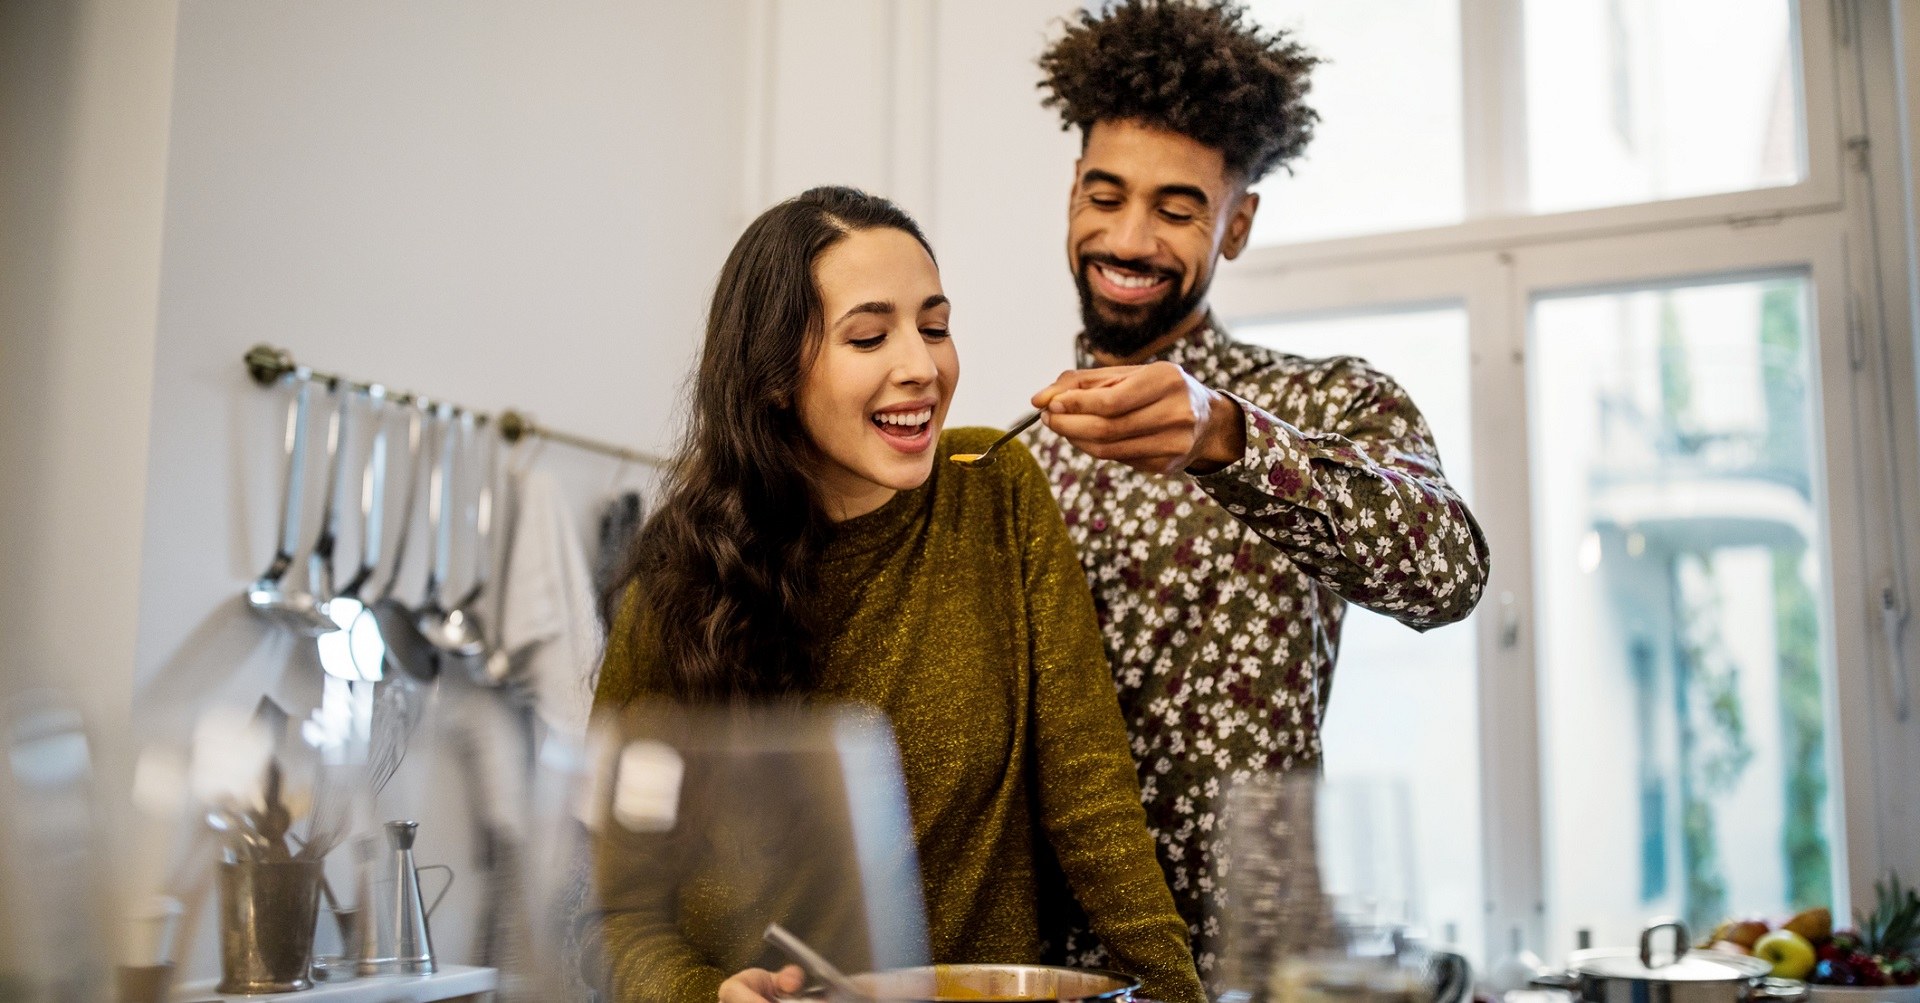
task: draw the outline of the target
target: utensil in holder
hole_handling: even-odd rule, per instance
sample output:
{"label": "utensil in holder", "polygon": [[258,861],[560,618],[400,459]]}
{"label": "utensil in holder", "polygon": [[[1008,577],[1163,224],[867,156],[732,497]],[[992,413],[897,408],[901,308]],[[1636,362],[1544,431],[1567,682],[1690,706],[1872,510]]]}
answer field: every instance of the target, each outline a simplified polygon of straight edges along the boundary
{"label": "utensil in holder", "polygon": [[321,862],[244,860],[222,862],[219,866],[220,931],[222,978],[216,991],[231,994],[287,992],[310,988],[309,972],[318,909]]}

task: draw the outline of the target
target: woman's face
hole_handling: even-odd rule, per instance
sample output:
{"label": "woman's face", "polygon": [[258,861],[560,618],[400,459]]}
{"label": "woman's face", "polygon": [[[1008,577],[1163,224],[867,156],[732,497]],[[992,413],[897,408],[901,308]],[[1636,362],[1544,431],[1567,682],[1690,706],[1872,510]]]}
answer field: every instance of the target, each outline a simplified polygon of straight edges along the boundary
{"label": "woman's face", "polygon": [[958,377],[959,365],[948,331],[949,309],[934,262],[917,240],[896,228],[877,228],[852,232],[820,255],[813,270],[823,309],[824,332],[800,384],[797,407],[802,426],[822,457],[824,468],[818,472],[827,514],[838,521],[864,514],[884,505],[897,491],[915,488],[929,477],[937,443]]}

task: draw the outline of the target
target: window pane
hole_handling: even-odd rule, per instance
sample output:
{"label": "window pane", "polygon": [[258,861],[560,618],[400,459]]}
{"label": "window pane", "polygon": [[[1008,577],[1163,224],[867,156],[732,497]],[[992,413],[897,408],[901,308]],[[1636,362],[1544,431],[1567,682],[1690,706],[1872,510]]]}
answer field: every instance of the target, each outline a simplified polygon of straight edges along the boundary
{"label": "window pane", "polygon": [[1279,169],[1256,188],[1262,199],[1251,240],[1256,245],[1437,225],[1460,221],[1463,212],[1462,123],[1458,0],[1253,0],[1249,7],[1263,24],[1295,31],[1302,44],[1326,60],[1314,72],[1309,102],[1321,115],[1314,137],[1292,175]]}
{"label": "window pane", "polygon": [[1824,540],[1812,490],[1814,421],[1809,368],[1808,285],[1801,277],[1542,299],[1534,305],[1531,353],[1544,800],[1550,955],[1572,948],[1578,928],[1591,928],[1598,944],[1629,944],[1646,916],[1671,912],[1703,932],[1726,915],[1767,915],[1829,902],[1832,885],[1823,681],[1830,671],[1818,608]]}
{"label": "window pane", "polygon": [[[1325,771],[1330,778],[1404,777],[1412,793],[1412,829],[1419,834],[1417,865],[1427,927],[1477,958],[1483,940],[1476,658],[1473,627],[1457,624],[1419,634],[1383,616],[1348,607],[1323,739]],[[1236,337],[1306,356],[1359,355],[1400,382],[1419,406],[1435,436],[1450,481],[1467,494],[1473,478],[1469,418],[1469,359],[1465,311],[1451,308],[1419,312],[1236,326]]]}
{"label": "window pane", "polygon": [[1790,0],[1528,0],[1525,6],[1530,204],[1537,213],[1793,184],[1800,180],[1803,146],[1797,71],[1798,49]]}

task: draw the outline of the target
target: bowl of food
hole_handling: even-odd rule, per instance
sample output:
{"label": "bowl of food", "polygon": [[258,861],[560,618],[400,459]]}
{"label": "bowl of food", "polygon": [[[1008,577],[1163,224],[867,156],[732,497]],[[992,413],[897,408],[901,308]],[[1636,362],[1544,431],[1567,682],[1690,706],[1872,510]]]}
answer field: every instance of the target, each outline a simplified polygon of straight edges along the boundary
{"label": "bowl of food", "polygon": [[876,1000],[918,1003],[1040,1003],[1044,1001],[1084,1000],[1099,1003],[1130,1003],[1139,987],[1138,981],[1111,971],[1026,964],[945,964],[851,975],[848,979],[862,992]]}
{"label": "bowl of food", "polygon": [[1876,903],[1872,912],[1856,912],[1854,927],[1834,930],[1830,910],[1824,907],[1810,908],[1778,923],[1759,918],[1730,920],[1718,926],[1703,945],[1727,952],[1748,954],[1772,964],[1771,976],[1805,981],[1813,1003],[1920,1003],[1920,894],[1891,875],[1886,882],[1876,884]]}

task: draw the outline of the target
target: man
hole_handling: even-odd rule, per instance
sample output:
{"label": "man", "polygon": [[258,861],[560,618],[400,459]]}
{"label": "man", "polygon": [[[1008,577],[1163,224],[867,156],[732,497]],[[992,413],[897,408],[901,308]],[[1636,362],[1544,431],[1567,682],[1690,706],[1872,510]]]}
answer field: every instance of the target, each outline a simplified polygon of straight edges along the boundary
{"label": "man", "polygon": [[[1463,619],[1479,600],[1489,565],[1483,534],[1443,474],[1426,422],[1396,383],[1353,357],[1310,360],[1235,342],[1211,314],[1206,296],[1216,266],[1244,250],[1260,200],[1248,188],[1302,151],[1317,116],[1303,103],[1314,58],[1280,33],[1263,31],[1231,0],[1125,0],[1078,16],[1041,58],[1043,101],[1083,136],[1069,203],[1068,260],[1079,290],[1083,323],[1077,365],[1032,399],[1046,416],[1025,439],[1047,471],[1093,589],[1151,824],[1203,978],[1216,974],[1220,893],[1213,847],[1219,833],[1211,805],[1229,781],[1255,774],[1317,767],[1343,609],[1349,600],[1421,630]],[[1097,946],[1079,931],[1063,938],[1067,960],[1097,964]]]}

